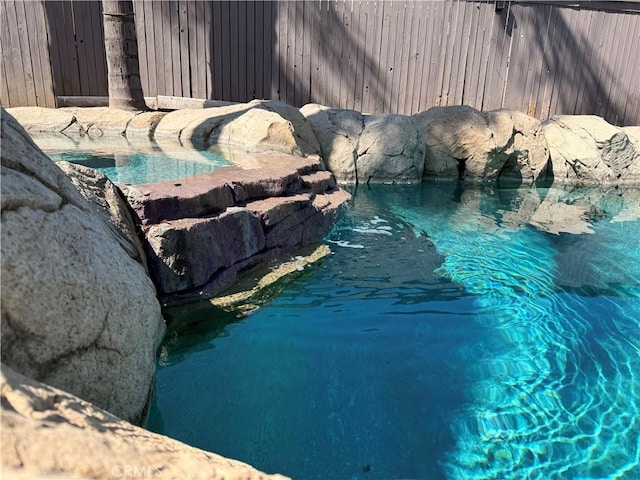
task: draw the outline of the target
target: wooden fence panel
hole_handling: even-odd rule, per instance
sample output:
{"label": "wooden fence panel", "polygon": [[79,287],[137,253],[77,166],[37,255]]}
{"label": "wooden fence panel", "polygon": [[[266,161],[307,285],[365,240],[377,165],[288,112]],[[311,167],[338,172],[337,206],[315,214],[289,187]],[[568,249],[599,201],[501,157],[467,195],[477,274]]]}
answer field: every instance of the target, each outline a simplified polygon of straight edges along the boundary
{"label": "wooden fence panel", "polygon": [[[479,109],[513,108],[543,119],[554,113],[598,114],[617,124],[640,124],[640,102],[636,79],[640,76],[640,5],[627,2],[577,2],[571,6],[557,2],[503,2],[450,0],[446,1],[393,0],[237,1],[152,0],[134,3],[142,84],[146,96],[167,95],[249,102],[252,98],[272,98],[298,106],[311,102],[374,113],[415,113],[437,105],[467,104]],[[0,93],[3,105],[55,105],[55,96],[108,95],[101,2],[76,0],[29,2],[9,0],[0,2],[0,9],[6,28],[0,34],[2,42],[2,74],[0,78]]]}
{"label": "wooden fence panel", "polygon": [[45,10],[41,3],[7,0],[0,3],[0,15],[3,21],[3,28],[0,34],[2,71],[0,94],[0,102],[6,107],[24,105],[40,105],[54,108],[55,104],[51,66],[46,29]]}

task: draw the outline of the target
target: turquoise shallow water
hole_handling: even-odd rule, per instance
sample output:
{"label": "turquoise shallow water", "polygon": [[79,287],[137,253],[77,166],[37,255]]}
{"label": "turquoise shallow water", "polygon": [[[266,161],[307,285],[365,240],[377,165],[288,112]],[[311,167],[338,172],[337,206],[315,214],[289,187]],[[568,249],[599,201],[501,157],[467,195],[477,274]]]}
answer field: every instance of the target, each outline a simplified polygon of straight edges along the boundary
{"label": "turquoise shallow water", "polygon": [[102,172],[112,181],[127,184],[137,184],[157,182],[182,178],[202,173],[206,173],[230,164],[227,160],[216,154],[205,151],[199,151],[176,148],[164,150],[151,143],[147,144],[145,149],[135,150],[130,147],[120,148],[110,148],[108,141],[96,142],[86,142],[86,148],[82,148],[59,150],[44,150],[53,161],[66,161],[94,168]]}
{"label": "turquoise shallow water", "polygon": [[409,187],[383,186],[357,189],[351,210],[326,238],[334,253],[268,292],[270,297],[263,307],[243,318],[208,308],[191,307],[170,312],[172,323],[160,351],[158,378],[147,427],[202,448],[245,461],[261,469],[303,479],[400,478],[553,479],[640,478],[640,220],[640,189],[507,191],[442,183]]}

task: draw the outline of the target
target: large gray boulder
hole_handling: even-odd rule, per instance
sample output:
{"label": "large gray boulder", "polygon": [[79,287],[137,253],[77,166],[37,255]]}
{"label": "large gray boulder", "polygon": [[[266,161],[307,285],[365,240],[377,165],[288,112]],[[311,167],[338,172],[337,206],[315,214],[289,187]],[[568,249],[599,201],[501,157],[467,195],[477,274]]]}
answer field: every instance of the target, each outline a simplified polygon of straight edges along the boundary
{"label": "large gray boulder", "polygon": [[1,395],[1,453],[3,478],[68,478],[81,479],[146,478],[171,479],[286,480],[282,475],[268,475],[253,468],[247,464],[189,446],[165,436],[150,432],[126,422],[69,393],[26,378],[3,365],[0,377]]}
{"label": "large gray boulder", "polygon": [[346,184],[371,183],[416,183],[421,181],[425,154],[424,141],[414,121],[409,117],[401,115],[367,115],[351,110],[334,109],[316,104],[308,104],[299,109],[307,119],[318,139],[326,167],[334,174],[338,182]]}
{"label": "large gray boulder", "polygon": [[1,207],[2,215],[1,246],[2,259],[1,320],[2,362],[23,374],[66,390],[103,408],[124,419],[139,422],[147,403],[155,372],[155,352],[164,331],[164,324],[154,287],[142,263],[135,260],[135,247],[127,247],[118,230],[83,197],[64,173],[38,149],[24,129],[2,109],[2,178]]}
{"label": "large gray boulder", "polygon": [[640,184],[640,151],[637,141],[637,130],[631,128],[623,129],[610,124],[600,117],[588,115],[573,116],[567,115],[556,115],[543,123],[543,132],[548,141],[553,167],[554,182],[565,184],[603,185],[612,184]]}
{"label": "large gray boulder", "polygon": [[434,107],[413,116],[426,142],[426,158],[424,172],[424,178],[460,178],[471,181],[496,182],[507,185],[529,185],[546,180],[549,155],[547,145],[538,120],[516,111],[502,110],[481,112],[469,106],[452,106],[448,107]]}
{"label": "large gray boulder", "polygon": [[113,230],[115,238],[130,257],[146,266],[146,258],[143,246],[138,235],[138,228],[134,222],[131,209],[119,188],[98,170],[81,165],[65,162],[57,162],[57,166],[66,174],[84,198],[93,204],[95,212],[106,220],[106,224]]}
{"label": "large gray boulder", "polygon": [[309,125],[298,110],[280,102],[256,100],[246,104],[237,104],[199,109],[186,109],[170,112],[159,122],[154,132],[154,138],[161,141],[173,141],[185,146],[203,149],[213,148],[222,152],[227,159],[234,161],[241,161],[246,153],[266,152],[287,154],[299,156],[317,155],[319,151],[318,143]]}

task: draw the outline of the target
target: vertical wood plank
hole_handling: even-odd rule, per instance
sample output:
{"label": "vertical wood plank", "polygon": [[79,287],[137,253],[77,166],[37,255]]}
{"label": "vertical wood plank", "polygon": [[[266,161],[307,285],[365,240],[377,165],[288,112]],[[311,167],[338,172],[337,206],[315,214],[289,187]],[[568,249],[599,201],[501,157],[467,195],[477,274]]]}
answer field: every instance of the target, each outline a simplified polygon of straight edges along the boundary
{"label": "vertical wood plank", "polygon": [[[584,15],[588,16],[587,28],[584,40],[584,57],[589,64],[588,70],[593,71],[593,67],[596,60],[594,56],[595,51],[594,38],[598,36],[599,22],[594,21],[595,17],[596,11],[593,10],[589,11],[585,11]],[[576,113],[582,111],[583,105],[588,104],[591,93],[596,86],[596,79],[593,75],[589,75],[584,78],[579,86],[574,110]]]}
{"label": "vertical wood plank", "polygon": [[272,18],[272,22],[274,33],[273,37],[274,41],[271,67],[272,71],[271,72],[272,79],[271,84],[271,94],[270,99],[279,100],[280,80],[280,51],[282,47],[283,38],[282,38],[280,30],[281,17],[280,6],[280,2],[275,0],[271,2]]}
{"label": "vertical wood plank", "polygon": [[144,37],[146,56],[146,67],[148,83],[146,91],[143,87],[145,95],[150,96],[155,96],[158,94],[157,81],[155,43],[154,32],[153,3],[149,1],[137,3],[138,7],[144,12]]}
{"label": "vertical wood plank", "polygon": [[[637,87],[637,79],[640,78],[640,66],[639,62],[627,62],[621,78],[626,79],[625,84],[625,97],[623,117],[621,120],[621,125],[640,125],[640,93]],[[629,53],[627,58],[638,58],[640,55],[640,15],[630,16],[630,30],[631,34],[627,39],[629,47]]]}
{"label": "vertical wood plank", "polygon": [[416,44],[417,59],[415,69],[414,89],[412,98],[411,113],[414,114],[420,111],[423,92],[423,88],[425,83],[425,77],[424,73],[425,65],[428,61],[428,54],[426,46],[426,42],[428,26],[428,13],[424,2],[417,2],[416,7],[418,12],[417,17],[417,28],[418,32]]}
{"label": "vertical wood plank", "polygon": [[456,78],[461,55],[461,33],[464,29],[460,18],[462,14],[461,11],[461,2],[457,0],[452,5],[450,16],[450,28],[449,32],[450,36],[446,58],[448,66],[448,74],[445,75],[443,84],[445,92],[446,100],[445,105],[452,105],[456,103],[455,97],[456,95]]}
{"label": "vertical wood plank", "polygon": [[375,48],[376,43],[374,26],[375,26],[373,19],[376,13],[368,0],[366,3],[360,2],[358,6],[360,11],[359,14],[364,34],[362,41],[362,57],[361,64],[362,66],[361,91],[359,92],[360,98],[361,111],[366,112],[371,111],[370,103],[371,97],[370,89],[373,81],[372,70],[372,57],[371,55],[372,47]]}
{"label": "vertical wood plank", "polygon": [[237,47],[237,63],[238,71],[237,80],[238,88],[237,101],[244,102],[248,100],[247,83],[247,66],[248,62],[247,47],[248,24],[247,23],[247,6],[246,2],[236,2],[237,8],[237,17],[236,24],[238,40]]}
{"label": "vertical wood plank", "polygon": [[495,38],[497,25],[494,19],[495,15],[493,5],[487,4],[480,4],[481,18],[483,18],[482,39],[480,55],[478,57],[478,62],[474,67],[474,71],[478,72],[476,79],[475,88],[476,94],[473,106],[479,110],[484,110],[484,90],[485,84],[489,70],[489,64],[491,56],[493,39]]}
{"label": "vertical wood plank", "polygon": [[312,70],[311,89],[309,102],[313,103],[326,104],[326,87],[327,51],[328,40],[326,31],[323,27],[322,6],[322,1],[314,1],[309,4],[311,16],[311,23],[316,26],[313,31],[312,41],[313,57],[314,66]]}
{"label": "vertical wood plank", "polygon": [[619,24],[618,32],[625,32],[625,36],[617,35],[614,40],[614,48],[616,52],[615,58],[612,67],[611,83],[608,92],[608,105],[604,117],[608,122],[619,126],[624,113],[624,103],[626,103],[628,96],[624,86],[623,74],[621,75],[625,70],[625,65],[633,57],[629,57],[630,51],[629,52],[630,41],[633,37],[633,32],[630,30],[631,18],[628,14],[624,16],[618,16]]}
{"label": "vertical wood plank", "polygon": [[461,57],[461,64],[459,70],[458,82],[456,87],[458,104],[465,104],[473,106],[469,101],[469,97],[468,93],[471,88],[472,78],[470,74],[473,67],[477,42],[479,10],[476,4],[466,3],[464,5],[465,11],[465,18],[467,18],[463,39],[464,51]]}
{"label": "vertical wood plank", "polygon": [[212,2],[203,3],[203,18],[204,28],[203,43],[205,67],[204,89],[205,99],[210,99],[215,98],[213,94],[215,81],[215,60],[213,47],[214,41],[214,34],[212,30],[213,22],[213,6]]}
{"label": "vertical wood plank", "polygon": [[325,19],[327,30],[335,33],[327,34],[327,47],[325,75],[325,79],[326,91],[324,104],[328,106],[335,107],[334,90],[339,83],[339,75],[336,80],[334,78],[337,68],[338,61],[336,58],[339,47],[338,35],[337,33],[340,25],[338,21],[337,2],[330,0],[322,3],[322,18]]}
{"label": "vertical wood plank", "polygon": [[352,12],[352,2],[343,2],[342,29],[341,64],[340,70],[341,78],[339,104],[341,108],[354,109],[354,103],[353,98],[354,96],[354,66],[356,54],[354,47],[354,43],[351,35],[351,31],[353,27]]}
{"label": "vertical wood plank", "polygon": [[[12,104],[10,93],[9,83],[7,79],[7,69],[3,67],[0,71],[0,105],[4,108],[9,108],[16,105]],[[0,35],[0,41],[2,41],[2,45],[6,45],[4,42],[4,37]],[[5,65],[3,56],[0,54],[0,58],[2,61],[4,66]],[[0,13],[2,13],[1,9]]]}
{"label": "vertical wood plank", "polygon": [[559,8],[555,6],[550,6],[549,23],[547,30],[549,40],[544,51],[544,55],[546,60],[547,76],[540,102],[541,108],[541,118],[548,118],[551,114],[551,106],[557,73],[557,54],[553,46],[561,36],[561,31],[558,25]]}
{"label": "vertical wood plank", "polygon": [[353,105],[353,108],[358,111],[363,111],[363,98],[364,68],[366,60],[367,24],[367,17],[361,1],[354,1],[352,4],[352,20],[354,27],[354,34],[352,34],[352,41],[354,45],[355,56],[354,61]]}
{"label": "vertical wood plank", "polygon": [[135,23],[138,46],[139,66],[139,70],[142,88],[145,96],[149,96],[149,83],[147,51],[148,46],[146,40],[145,18],[144,3],[142,2],[133,2],[134,12],[134,21]]}
{"label": "vertical wood plank", "polygon": [[[23,100],[26,96],[20,92],[20,88],[23,87],[23,83],[12,79],[19,79],[20,71],[16,72],[16,67],[14,64],[14,60],[20,53],[19,47],[14,44],[13,32],[6,28],[0,29],[0,40],[2,44],[0,51],[0,57],[2,61],[2,66],[3,76],[7,77],[12,80],[10,89],[7,82],[7,93],[3,94],[2,101],[4,107],[25,105]],[[13,2],[0,2],[0,15],[8,21],[9,17],[9,9],[15,9]]]}
{"label": "vertical wood plank", "polygon": [[415,51],[415,41],[414,36],[417,33],[414,31],[415,5],[414,1],[405,2],[403,14],[403,26],[404,32],[402,50],[402,62],[403,68],[399,71],[398,100],[397,107],[394,113],[405,114],[409,114],[411,108],[413,77],[415,74],[415,64],[416,60]]}
{"label": "vertical wood plank", "polygon": [[231,52],[230,7],[230,1],[223,1],[221,4],[221,17],[222,33],[221,37],[222,53],[222,83],[223,91],[222,100],[232,100],[232,75]]}
{"label": "vertical wood plank", "polygon": [[156,95],[167,95],[165,72],[165,62],[166,54],[164,50],[164,43],[162,22],[162,1],[154,0],[149,2],[152,23],[153,37],[153,49],[155,57],[155,68],[156,90]]}
{"label": "vertical wood plank", "polygon": [[178,48],[180,66],[182,91],[184,96],[192,97],[193,88],[190,76],[189,53],[189,43],[190,35],[188,17],[188,10],[187,1],[183,0],[178,1],[178,7],[179,49]]}
{"label": "vertical wood plank", "polygon": [[87,37],[91,36],[92,31],[91,26],[86,25],[90,17],[88,2],[78,2],[72,1],[71,5],[73,24],[73,30],[75,34],[76,49],[78,56],[78,64],[80,83],[80,95],[91,95],[91,88],[89,72],[94,72],[96,68],[95,63],[95,59],[88,47]]}
{"label": "vertical wood plank", "polygon": [[276,21],[273,16],[273,6],[271,1],[262,2],[263,10],[264,25],[263,36],[264,40],[262,44],[263,51],[262,60],[263,77],[261,98],[271,99],[271,87],[273,74],[272,69],[273,54],[275,46],[275,25]]}
{"label": "vertical wood plank", "polygon": [[223,80],[222,46],[222,13],[221,2],[212,2],[211,6],[212,14],[212,41],[211,50],[212,58],[213,82],[212,99],[223,99],[223,89],[222,84]]}
{"label": "vertical wood plank", "polygon": [[96,85],[92,91],[94,95],[104,96],[108,94],[108,77],[105,44],[104,27],[102,15],[102,4],[100,0],[92,2],[88,2],[90,7],[91,31],[90,39],[91,38],[93,53],[95,61],[95,70],[90,72],[90,76],[93,74]]}
{"label": "vertical wood plank", "polygon": [[81,2],[73,1],[72,7],[76,36],[76,41],[78,56],[78,63],[80,74],[80,90],[82,95],[96,95],[96,82],[94,77],[98,67],[95,55],[95,49],[93,40],[94,34],[94,29],[91,23],[93,2]]}
{"label": "vertical wood plank", "polygon": [[300,100],[300,106],[305,105],[311,101],[311,83],[313,79],[313,70],[315,67],[315,61],[317,57],[312,39],[315,32],[314,25],[311,17],[313,6],[312,2],[302,2],[301,8],[302,12],[302,37],[304,57],[302,67],[302,96]]}
{"label": "vertical wood plank", "polygon": [[290,97],[292,106],[301,107],[302,79],[303,49],[302,24],[302,8],[301,10],[302,3],[293,1],[288,3],[289,11],[289,34],[291,35],[292,43],[290,50],[291,52],[291,65],[289,65],[289,72],[288,76],[291,80],[293,87],[293,93]]}
{"label": "vertical wood plank", "polygon": [[278,8],[278,22],[279,40],[278,44],[279,58],[278,73],[279,71],[278,92],[278,100],[285,102],[288,97],[288,73],[289,63],[288,59],[289,53],[288,22],[288,1],[277,2]]}
{"label": "vertical wood plank", "polygon": [[249,76],[252,83],[252,90],[251,92],[252,98],[264,98],[263,92],[263,79],[264,71],[262,67],[263,47],[265,41],[264,28],[265,26],[263,9],[264,5],[263,2],[254,2],[250,7],[252,10],[252,20],[254,24],[254,36],[250,48],[252,54],[253,60],[251,67],[253,74]]}
{"label": "vertical wood plank", "polygon": [[571,44],[573,52],[573,56],[571,74],[571,79],[564,102],[566,111],[574,113],[575,111],[579,93],[592,78],[591,71],[591,66],[587,64],[587,58],[586,53],[588,45],[587,39],[589,15],[587,10],[575,9],[572,22],[569,24],[570,28],[570,37],[572,40]]}
{"label": "vertical wood plank", "polygon": [[524,90],[522,97],[522,102],[524,110],[528,115],[536,117],[538,114],[539,107],[537,103],[538,99],[538,89],[541,82],[543,82],[546,74],[542,53],[538,40],[539,32],[544,31],[546,25],[544,21],[546,12],[544,5],[539,8],[534,8],[527,6],[529,17],[527,28],[526,40],[524,44],[529,55],[528,65],[525,71],[526,75]]}
{"label": "vertical wood plank", "polygon": [[25,86],[19,90],[21,95],[20,101],[22,105],[34,105],[36,100],[32,66],[31,65],[31,56],[28,47],[28,41],[26,27],[26,21],[22,2],[17,1],[9,3],[7,19],[10,25],[17,25],[15,36],[12,40],[12,45],[18,57],[14,57],[14,71],[17,75],[18,83],[22,83]]}
{"label": "vertical wood plank", "polygon": [[518,4],[514,3],[511,6],[511,14],[515,20],[512,29],[509,48],[505,53],[506,70],[501,103],[501,108],[508,104],[510,108],[521,110],[522,88],[527,66],[525,62],[524,54],[520,50],[521,41],[526,34],[526,22],[525,11]]}
{"label": "vertical wood plank", "polygon": [[435,105],[437,96],[435,82],[438,70],[439,54],[439,46],[441,31],[441,12],[444,4],[440,2],[435,3],[429,2],[426,5],[426,16],[427,14],[425,45],[426,54],[425,64],[423,68],[423,79],[421,87],[420,104],[418,110],[423,111]]}
{"label": "vertical wood plank", "polygon": [[450,69],[450,63],[448,60],[449,39],[451,26],[450,20],[451,8],[451,3],[445,2],[443,5],[441,21],[441,30],[439,34],[437,65],[437,75],[434,80],[434,86],[437,96],[435,100],[437,106],[447,106],[447,94],[445,82],[445,78],[448,78],[448,69]]}
{"label": "vertical wood plank", "polygon": [[52,108],[56,106],[53,88],[53,79],[48,45],[46,21],[44,6],[42,2],[26,2],[24,5],[26,18],[30,20],[28,23],[29,39],[29,47],[32,53],[32,58],[34,69],[37,74],[36,92],[37,94],[37,105]]}
{"label": "vertical wood plank", "polygon": [[181,27],[180,22],[180,6],[178,0],[170,0],[169,5],[170,9],[169,14],[170,18],[171,46],[171,54],[170,61],[172,65],[173,81],[173,94],[177,96],[190,96],[183,88],[182,80],[183,76],[183,71],[181,61],[181,56],[180,31]]}
{"label": "vertical wood plank", "polygon": [[172,35],[171,2],[167,0],[159,2],[161,3],[157,6],[160,11],[161,38],[163,57],[162,55],[163,67],[161,71],[164,81],[164,88],[163,95],[175,95],[174,82],[174,74],[175,64],[171,61],[172,51]]}

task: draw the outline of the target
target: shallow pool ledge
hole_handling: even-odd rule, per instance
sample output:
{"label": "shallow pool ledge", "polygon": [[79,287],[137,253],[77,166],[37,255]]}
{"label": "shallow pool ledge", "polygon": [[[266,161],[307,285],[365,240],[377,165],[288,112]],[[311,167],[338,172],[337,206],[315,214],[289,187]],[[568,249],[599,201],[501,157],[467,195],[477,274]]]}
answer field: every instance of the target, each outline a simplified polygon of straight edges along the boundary
{"label": "shallow pool ledge", "polygon": [[166,305],[215,296],[233,284],[242,272],[263,262],[279,257],[300,247],[319,242],[327,233],[350,199],[350,194],[338,187],[332,174],[322,169],[322,164],[318,155],[305,158],[283,154],[257,154],[252,163],[256,168],[229,167],[174,181],[122,187],[128,201],[140,219],[146,242],[145,246],[151,274],[162,302]]}

